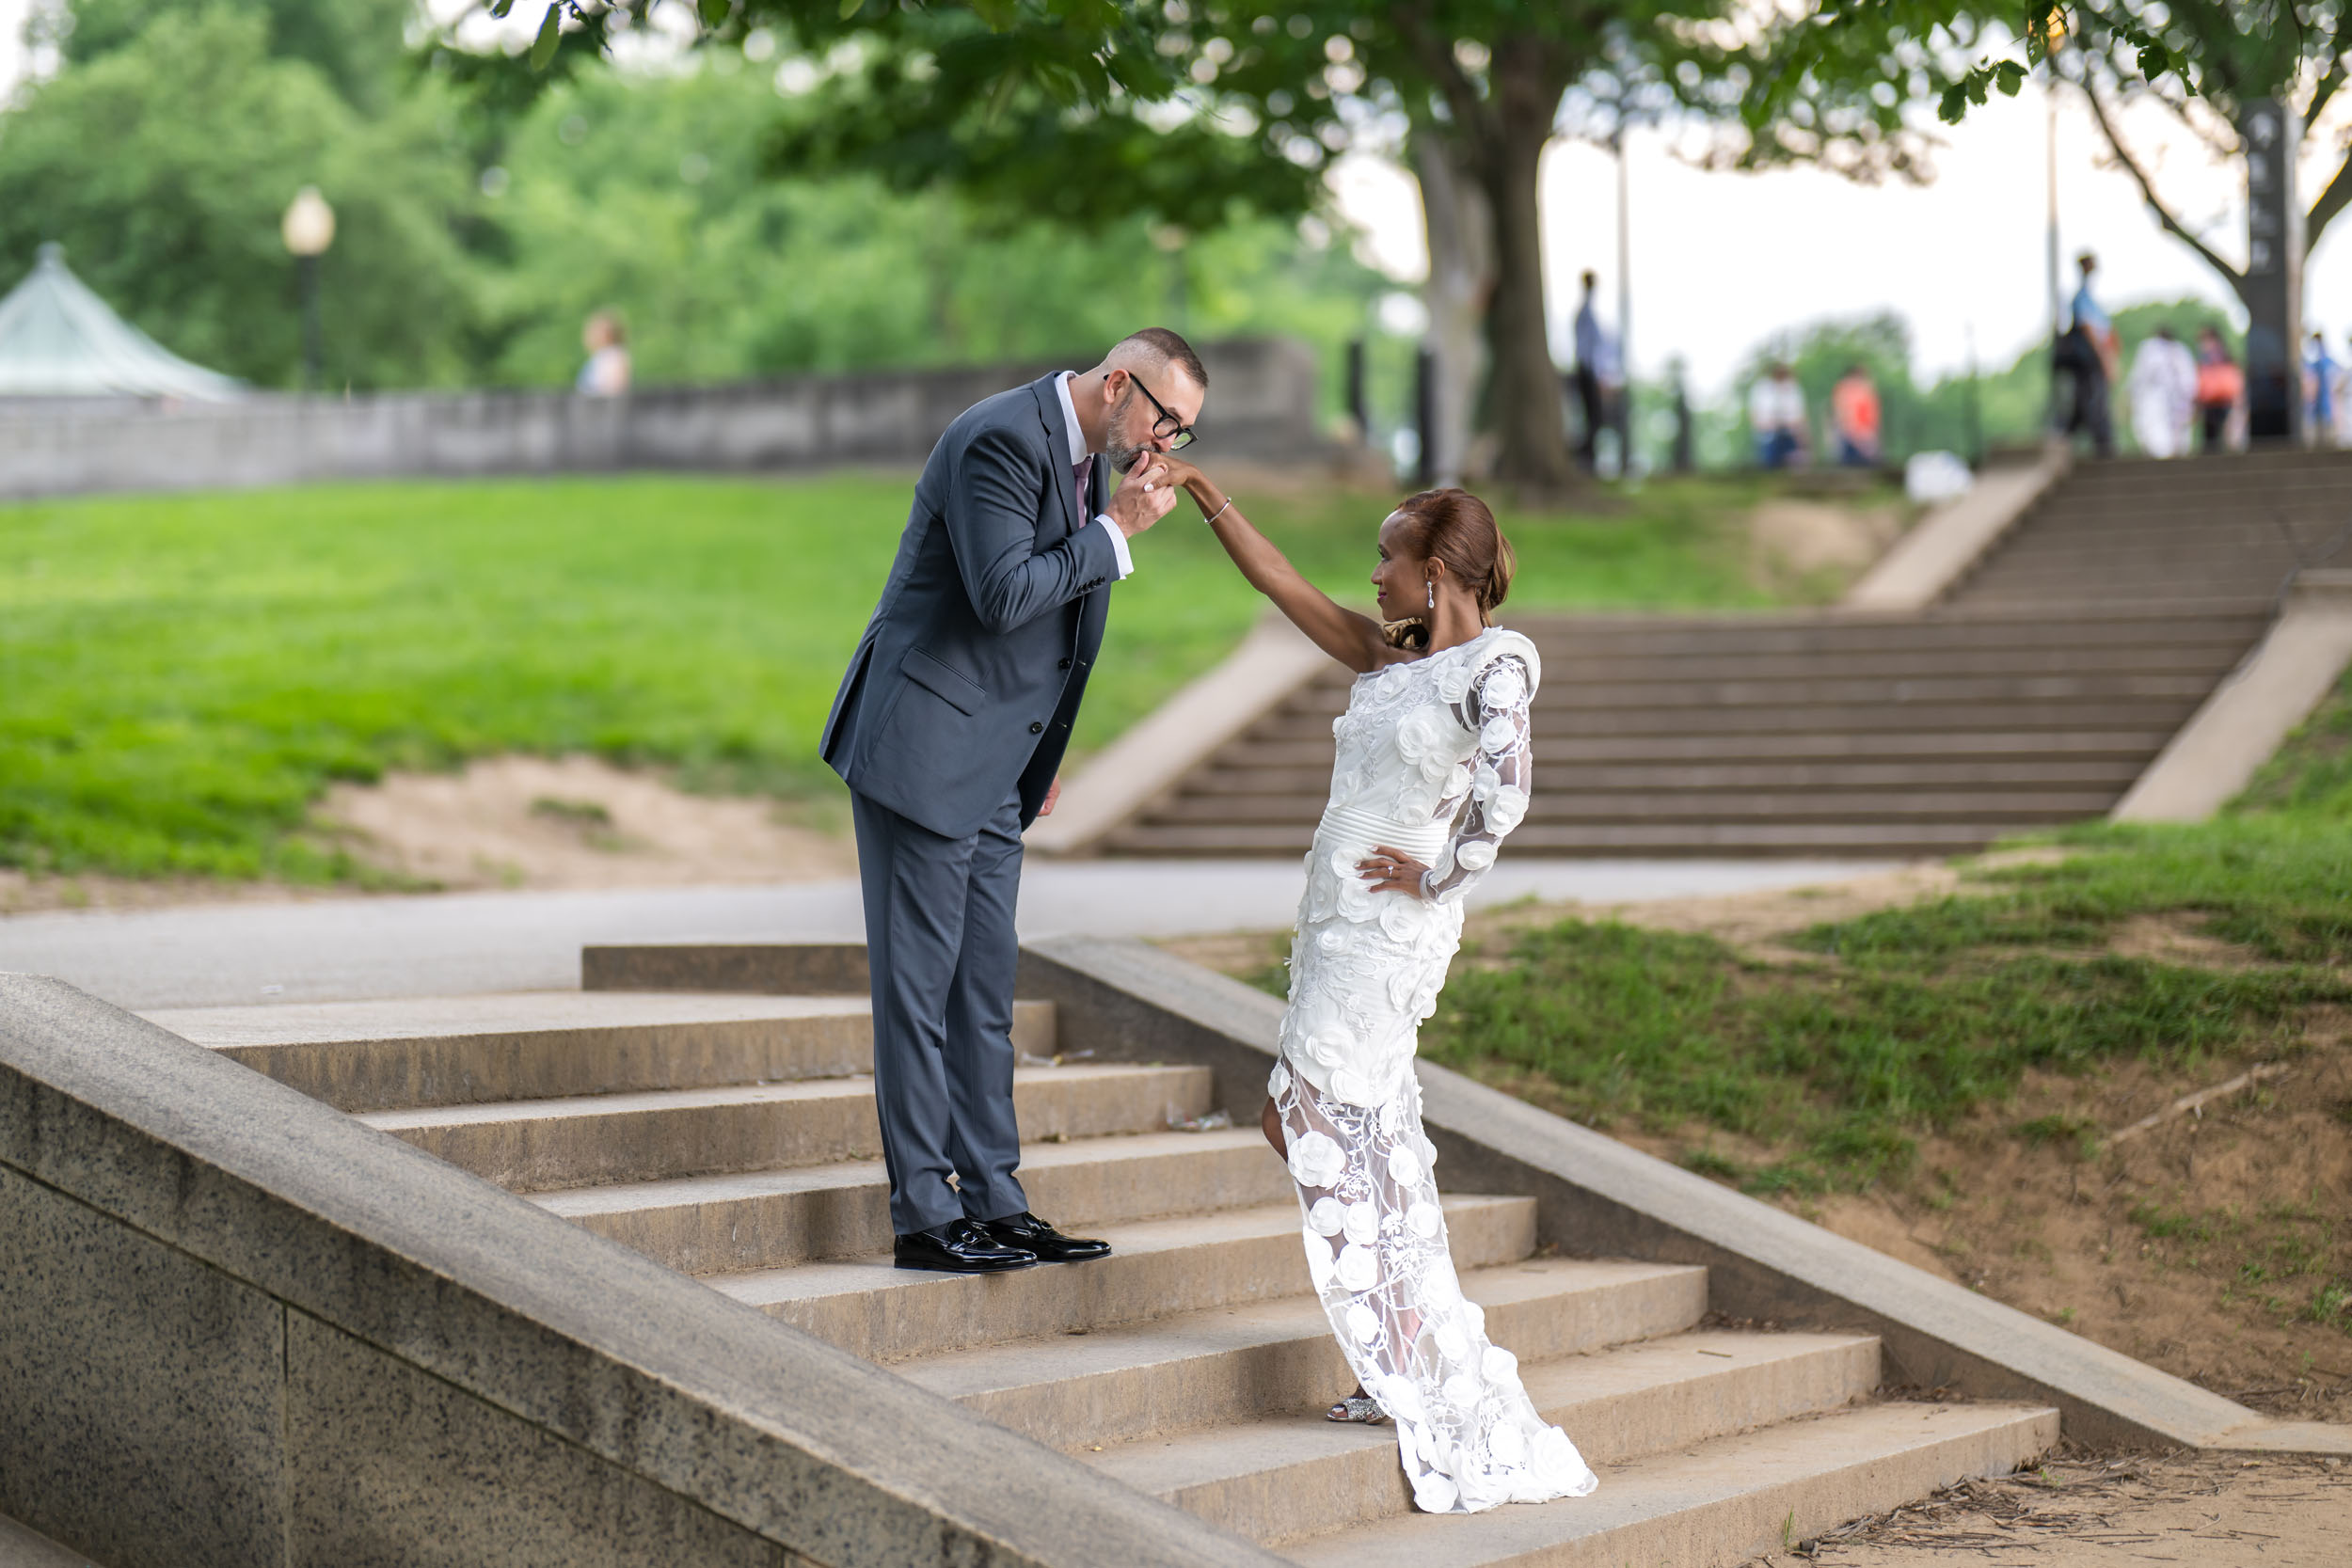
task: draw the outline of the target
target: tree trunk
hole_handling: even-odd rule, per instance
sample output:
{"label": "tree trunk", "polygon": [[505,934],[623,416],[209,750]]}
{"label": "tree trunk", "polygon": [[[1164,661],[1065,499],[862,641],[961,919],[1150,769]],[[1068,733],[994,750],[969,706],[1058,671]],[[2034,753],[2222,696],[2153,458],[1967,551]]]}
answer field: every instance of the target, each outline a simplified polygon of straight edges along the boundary
{"label": "tree trunk", "polygon": [[1492,121],[1480,150],[1478,173],[1494,217],[1496,280],[1487,328],[1494,367],[1488,408],[1501,440],[1496,477],[1535,494],[1565,495],[1578,486],[1579,476],[1566,441],[1561,379],[1549,344],[1540,228],[1538,167],[1562,97],[1542,45],[1528,40],[1498,40],[1494,52]]}
{"label": "tree trunk", "polygon": [[1429,345],[1435,356],[1437,379],[1431,468],[1439,485],[1457,485],[1465,480],[1479,391],[1487,368],[1484,325],[1494,277],[1492,220],[1483,190],[1471,180],[1459,151],[1433,128],[1417,128],[1412,136],[1412,161],[1419,177],[1430,268],[1424,297],[1430,316]]}

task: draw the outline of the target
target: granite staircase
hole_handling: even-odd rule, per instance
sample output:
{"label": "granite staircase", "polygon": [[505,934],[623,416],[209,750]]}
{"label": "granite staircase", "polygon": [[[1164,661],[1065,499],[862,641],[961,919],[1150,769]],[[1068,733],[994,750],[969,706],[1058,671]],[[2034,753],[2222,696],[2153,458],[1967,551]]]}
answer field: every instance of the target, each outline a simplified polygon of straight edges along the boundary
{"label": "granite staircase", "polygon": [[[2105,815],[2262,635],[2285,576],[2344,548],[2352,515],[2352,455],[2300,453],[2081,466],[2045,496],[1939,605],[1919,616],[1823,612],[1715,616],[1511,618],[1542,651],[1546,677],[1534,708],[1539,788],[1513,852],[1565,856],[1738,855],[1936,856],[1976,849],[2005,834]],[[1285,855],[1304,852],[1328,787],[1331,720],[1346,704],[1348,678],[1337,671],[1304,687],[1104,842],[1106,853],[1136,855]]]}
{"label": "granite staircase", "polygon": [[1771,1332],[1709,1319],[1708,1271],[1685,1265],[1539,1254],[1532,1197],[1456,1193],[1447,1199],[1455,1266],[1547,1418],[1567,1429],[1603,1478],[1592,1497],[1460,1518],[1413,1514],[1389,1430],[1330,1425],[1318,1413],[1352,1385],[1303,1268],[1297,1210],[1284,1172],[1251,1127],[1217,1126],[1208,1068],[1097,1062],[1059,1039],[1051,1004],[1020,1005],[1015,1097],[1027,1143],[1023,1176],[1039,1212],[1117,1247],[1104,1261],[977,1278],[894,1270],[871,1086],[869,1014],[863,997],[596,991],[157,1012],[152,1020],[754,1307],[1302,1564],[1735,1564],[1960,1479],[2013,1469],[2057,1440],[2057,1413],[2028,1406],[1915,1402],[1883,1388],[1880,1343],[1867,1334]]}

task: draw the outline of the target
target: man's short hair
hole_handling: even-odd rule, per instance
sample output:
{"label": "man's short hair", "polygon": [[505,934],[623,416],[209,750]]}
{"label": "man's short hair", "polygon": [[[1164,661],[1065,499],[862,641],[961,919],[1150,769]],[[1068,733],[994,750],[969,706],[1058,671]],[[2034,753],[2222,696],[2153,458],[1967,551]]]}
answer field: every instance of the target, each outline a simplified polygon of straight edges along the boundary
{"label": "man's short hair", "polygon": [[1589,291],[1597,287],[1597,276],[1596,271],[1588,269],[1581,273],[1581,281],[1583,288]]}
{"label": "man's short hair", "polygon": [[1154,367],[1173,365],[1204,393],[1209,385],[1207,372],[1199,356],[1183,336],[1170,329],[1154,326],[1142,329],[1120,341],[1105,357],[1107,362],[1115,362],[1123,357],[1121,350],[1138,351],[1147,363]]}

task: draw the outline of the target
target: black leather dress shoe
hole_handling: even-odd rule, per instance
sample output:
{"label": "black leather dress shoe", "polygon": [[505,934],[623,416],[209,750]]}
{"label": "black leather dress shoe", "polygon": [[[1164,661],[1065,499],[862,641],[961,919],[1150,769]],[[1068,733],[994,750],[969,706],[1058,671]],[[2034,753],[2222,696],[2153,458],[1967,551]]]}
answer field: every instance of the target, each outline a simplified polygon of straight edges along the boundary
{"label": "black leather dress shoe", "polygon": [[1028,1267],[1039,1260],[1039,1255],[1026,1247],[1000,1243],[984,1226],[968,1218],[961,1218],[930,1229],[895,1237],[894,1262],[899,1268],[974,1274],[995,1272]]}
{"label": "black leather dress shoe", "polygon": [[1087,1260],[1108,1256],[1112,1249],[1106,1242],[1068,1237],[1025,1210],[1019,1214],[984,1223],[983,1229],[998,1243],[1029,1251],[1041,1262],[1064,1262]]}

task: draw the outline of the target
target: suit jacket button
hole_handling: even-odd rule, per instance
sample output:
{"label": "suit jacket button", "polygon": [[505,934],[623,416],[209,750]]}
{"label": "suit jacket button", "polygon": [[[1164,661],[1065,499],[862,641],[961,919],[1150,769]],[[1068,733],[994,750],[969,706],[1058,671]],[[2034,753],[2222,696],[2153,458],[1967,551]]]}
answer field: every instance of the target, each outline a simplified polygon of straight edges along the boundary
{"label": "suit jacket button", "polygon": [[1073,664],[1072,658],[1065,657],[1058,661],[1058,669],[1065,671],[1071,669]]}
{"label": "suit jacket button", "polygon": [[1029,731],[1032,735],[1041,734],[1044,727],[1042,721],[1032,721],[1028,727]]}

